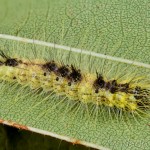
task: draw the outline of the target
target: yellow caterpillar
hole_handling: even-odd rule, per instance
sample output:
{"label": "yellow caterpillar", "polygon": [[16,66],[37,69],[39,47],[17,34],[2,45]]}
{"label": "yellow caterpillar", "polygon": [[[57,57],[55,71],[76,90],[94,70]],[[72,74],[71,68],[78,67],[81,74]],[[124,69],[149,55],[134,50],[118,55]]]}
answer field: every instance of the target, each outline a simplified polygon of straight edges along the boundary
{"label": "yellow caterpillar", "polygon": [[150,102],[149,98],[150,92],[149,86],[144,87],[144,85],[137,83],[128,83],[124,81],[120,83],[115,80],[109,80],[105,79],[102,75],[97,73],[97,75],[87,73],[83,73],[78,69],[76,69],[72,64],[71,66],[58,63],[54,61],[44,62],[46,61],[33,60],[32,62],[24,59],[11,58],[7,56],[1,51],[0,68],[0,80],[8,81],[10,82],[14,81],[24,85],[28,85],[32,88],[41,88],[47,91],[53,91],[57,94],[65,96],[72,100],[76,100],[85,103],[92,103],[96,105],[102,105],[116,109],[131,112],[141,112],[145,109],[150,109]]}

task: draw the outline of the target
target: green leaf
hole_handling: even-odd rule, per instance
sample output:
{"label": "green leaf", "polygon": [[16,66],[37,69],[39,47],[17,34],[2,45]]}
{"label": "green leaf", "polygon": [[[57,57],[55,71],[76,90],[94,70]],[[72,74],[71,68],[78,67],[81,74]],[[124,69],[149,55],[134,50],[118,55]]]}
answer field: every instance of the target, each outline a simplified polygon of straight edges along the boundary
{"label": "green leaf", "polygon": [[[70,1],[64,0],[28,0],[24,1],[14,0],[0,0],[0,34],[10,35],[39,40],[77,48],[112,56],[139,62],[149,65],[150,47],[150,17],[149,4],[148,0],[143,1],[129,0],[106,0],[74,0]],[[100,149],[108,148],[116,150],[124,150],[128,149],[137,150],[142,149],[149,150],[150,144],[149,140],[150,138],[150,118],[135,118],[127,120],[122,118],[115,119],[108,116],[105,112],[99,116],[92,114],[95,117],[88,116],[89,112],[82,111],[85,106],[80,108],[73,106],[74,102],[64,99],[60,96],[42,91],[42,92],[31,90],[30,87],[25,87],[11,83],[2,82],[0,85],[0,118],[7,121],[6,124],[10,124],[11,121],[30,127],[30,130],[44,134],[54,133],[78,140],[88,142],[84,145],[91,143],[96,147]],[[86,55],[83,53],[76,53],[46,46],[29,43],[25,40],[19,41],[1,38],[0,41],[0,47],[10,54],[31,59],[35,58],[48,59],[54,59],[69,64],[75,64],[83,70],[93,73],[97,71],[110,72],[109,76],[115,77],[124,67],[128,73],[125,77],[127,77],[133,70],[141,76],[144,75],[149,79],[150,69],[107,59]],[[148,84],[150,83],[148,79]]]}

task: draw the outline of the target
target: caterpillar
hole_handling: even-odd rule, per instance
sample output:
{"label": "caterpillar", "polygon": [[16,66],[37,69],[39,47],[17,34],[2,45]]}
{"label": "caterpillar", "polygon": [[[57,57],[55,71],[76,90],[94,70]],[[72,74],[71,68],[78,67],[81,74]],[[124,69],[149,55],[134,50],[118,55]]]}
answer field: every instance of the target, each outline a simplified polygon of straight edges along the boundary
{"label": "caterpillar", "polygon": [[114,109],[119,111],[128,112],[136,114],[143,113],[150,108],[150,87],[142,85],[139,80],[136,82],[128,82],[124,81],[120,82],[115,79],[108,80],[108,79],[104,77],[101,73],[96,72],[95,74],[83,72],[79,69],[72,65],[66,65],[53,60],[48,61],[40,60],[34,60],[30,61],[26,59],[16,58],[12,58],[8,56],[2,51],[0,51],[0,79],[2,80],[11,82],[11,81],[19,83],[19,84],[28,85],[32,88],[41,88],[46,91],[54,91],[56,94],[64,96],[72,100],[79,101],[86,104],[91,103],[97,106],[102,106]]}

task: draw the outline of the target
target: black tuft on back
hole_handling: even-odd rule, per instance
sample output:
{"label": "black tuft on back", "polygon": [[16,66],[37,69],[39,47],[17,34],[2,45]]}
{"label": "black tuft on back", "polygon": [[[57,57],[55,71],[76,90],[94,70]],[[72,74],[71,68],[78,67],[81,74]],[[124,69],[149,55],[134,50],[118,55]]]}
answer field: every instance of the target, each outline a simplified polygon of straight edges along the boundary
{"label": "black tuft on back", "polygon": [[57,64],[53,61],[51,62],[49,62],[43,65],[43,67],[47,69],[49,72],[54,71],[52,72],[57,72],[58,68]]}
{"label": "black tuft on back", "polygon": [[58,68],[58,72],[57,73],[61,75],[63,77],[68,77],[69,73],[69,69],[65,66],[61,66],[63,67]]}
{"label": "black tuft on back", "polygon": [[14,67],[18,65],[18,61],[16,59],[10,58],[6,60],[5,65],[8,66]]}
{"label": "black tuft on back", "polygon": [[77,82],[82,80],[82,77],[79,69],[78,71],[72,64],[71,66],[71,70],[72,70],[69,76],[69,80],[74,81],[72,82]]}

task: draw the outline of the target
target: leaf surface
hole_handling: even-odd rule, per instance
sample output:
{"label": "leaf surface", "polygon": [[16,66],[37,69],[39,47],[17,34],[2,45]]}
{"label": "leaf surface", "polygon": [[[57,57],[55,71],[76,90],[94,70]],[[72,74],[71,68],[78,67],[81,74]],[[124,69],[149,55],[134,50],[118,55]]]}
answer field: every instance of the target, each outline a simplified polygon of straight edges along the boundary
{"label": "leaf surface", "polygon": [[[146,64],[150,64],[150,39],[150,12],[149,10],[150,4],[147,0],[143,1],[129,0],[126,1],[122,0],[107,1],[103,0],[82,0],[84,1],[78,0],[69,1],[63,0],[41,0],[27,0],[21,1],[17,0],[11,1],[0,0],[0,34],[6,34],[49,42],[87,50],[117,57],[141,62]],[[48,96],[44,90],[40,95],[33,91],[32,93],[30,88],[24,88],[18,85],[13,86],[9,83],[1,83],[0,100],[0,118],[4,120],[9,120],[28,126],[66,136],[95,144],[95,145],[117,150],[124,150],[128,149],[137,150],[141,149],[145,150],[149,150],[150,144],[150,119],[147,118],[140,120],[133,119],[132,121],[107,119],[106,116],[100,117],[99,116],[96,125],[93,120],[82,112],[70,107],[67,100],[62,101],[62,97],[55,95]],[[95,68],[102,67],[107,70],[112,69],[112,66],[119,66],[120,71],[125,64],[99,58],[92,57],[81,54],[70,53],[65,51],[28,43],[4,39],[0,39],[0,45],[1,49],[5,49],[10,51],[10,53],[15,54],[32,59],[36,57],[40,58],[53,58],[57,60],[61,60],[67,63],[75,63],[83,69],[83,71],[86,65],[91,72],[95,72]],[[134,70],[142,74],[150,75],[150,70],[145,68],[129,65],[129,72]],[[104,68],[105,61],[107,65]]]}

